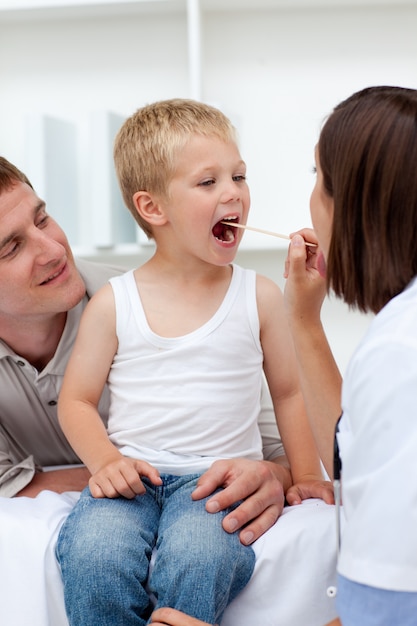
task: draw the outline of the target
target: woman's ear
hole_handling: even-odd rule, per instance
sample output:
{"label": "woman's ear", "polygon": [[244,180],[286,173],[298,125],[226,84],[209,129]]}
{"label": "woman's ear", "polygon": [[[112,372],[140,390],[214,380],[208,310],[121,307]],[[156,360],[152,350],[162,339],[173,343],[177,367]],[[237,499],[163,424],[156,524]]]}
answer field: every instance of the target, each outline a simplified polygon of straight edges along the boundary
{"label": "woman's ear", "polygon": [[167,219],[158,199],[151,194],[145,191],[138,191],[133,196],[133,202],[137,212],[141,217],[144,220],[152,226],[160,226],[166,223]]}

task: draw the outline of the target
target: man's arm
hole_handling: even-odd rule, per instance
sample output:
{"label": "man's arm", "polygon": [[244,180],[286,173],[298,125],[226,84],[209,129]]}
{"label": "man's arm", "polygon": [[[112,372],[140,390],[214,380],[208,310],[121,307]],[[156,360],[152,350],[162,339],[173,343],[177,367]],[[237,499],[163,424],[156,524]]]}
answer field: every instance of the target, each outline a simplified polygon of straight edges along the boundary
{"label": "man's arm", "polygon": [[60,493],[67,491],[82,491],[87,484],[90,474],[84,466],[71,466],[67,468],[63,467],[48,471],[42,471],[36,467],[33,455],[21,460],[16,459],[17,453],[2,426],[0,424],[0,497],[6,497],[10,498],[19,496],[36,497],[41,491],[48,490]]}
{"label": "man's arm", "polygon": [[82,467],[61,469],[42,472],[36,472],[31,482],[19,491],[15,497],[25,496],[35,498],[42,490],[49,490],[58,493],[62,493],[68,491],[81,491],[87,486],[90,475],[88,469],[83,466]]}

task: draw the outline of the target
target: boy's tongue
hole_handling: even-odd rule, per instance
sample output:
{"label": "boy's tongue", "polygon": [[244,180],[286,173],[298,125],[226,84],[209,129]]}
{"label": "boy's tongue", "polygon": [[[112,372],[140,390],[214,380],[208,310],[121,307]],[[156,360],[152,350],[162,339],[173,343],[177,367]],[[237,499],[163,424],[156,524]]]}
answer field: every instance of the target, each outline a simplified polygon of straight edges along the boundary
{"label": "boy's tongue", "polygon": [[232,227],[226,226],[228,225],[223,224],[219,221],[213,228],[212,230],[214,237],[222,241],[228,242],[233,241],[235,237]]}

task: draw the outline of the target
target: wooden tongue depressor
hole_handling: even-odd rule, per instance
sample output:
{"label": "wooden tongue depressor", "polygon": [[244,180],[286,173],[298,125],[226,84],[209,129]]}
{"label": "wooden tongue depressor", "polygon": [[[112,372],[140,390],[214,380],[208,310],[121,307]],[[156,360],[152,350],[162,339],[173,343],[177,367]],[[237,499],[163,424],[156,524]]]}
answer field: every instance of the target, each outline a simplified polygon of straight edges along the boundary
{"label": "wooden tongue depressor", "polygon": [[[222,224],[234,227],[248,230],[264,234],[273,236],[279,238],[290,240],[291,238],[287,235],[271,231],[237,223],[227,220],[223,220],[225,221],[221,221]],[[316,247],[316,244],[308,242],[304,242],[306,246]]]}

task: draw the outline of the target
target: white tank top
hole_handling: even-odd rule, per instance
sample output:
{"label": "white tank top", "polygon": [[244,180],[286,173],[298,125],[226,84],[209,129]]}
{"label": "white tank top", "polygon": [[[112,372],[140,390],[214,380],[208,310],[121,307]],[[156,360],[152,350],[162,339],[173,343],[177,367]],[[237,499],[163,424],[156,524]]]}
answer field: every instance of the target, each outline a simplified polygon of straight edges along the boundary
{"label": "white tank top", "polygon": [[145,460],[157,467],[160,472],[178,475],[205,471],[216,459],[239,457],[262,459],[262,443],[257,421],[260,410],[263,354],[260,342],[259,323],[256,300],[256,273],[252,270],[245,270],[234,264],[231,282],[223,302],[210,320],[198,329],[184,336],[168,338],[155,334],[148,325],[132,270],[123,275],[110,279],[115,299],[118,348],[108,379],[111,396],[108,430],[111,441],[119,448],[124,455]]}

